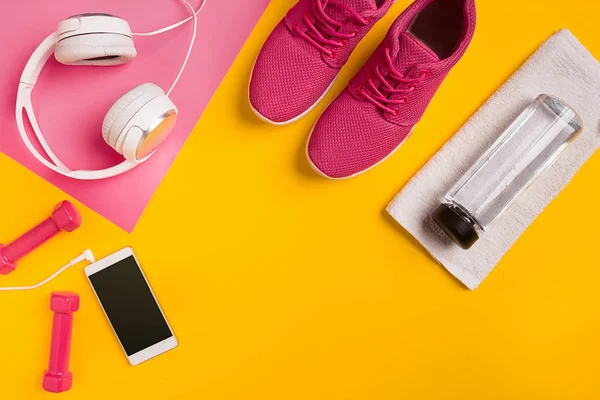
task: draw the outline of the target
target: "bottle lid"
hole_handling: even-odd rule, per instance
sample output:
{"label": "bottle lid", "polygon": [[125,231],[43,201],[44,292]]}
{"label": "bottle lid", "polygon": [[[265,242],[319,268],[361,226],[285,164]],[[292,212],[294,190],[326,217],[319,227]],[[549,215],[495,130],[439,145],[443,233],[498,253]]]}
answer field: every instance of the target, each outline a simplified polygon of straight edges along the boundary
{"label": "bottle lid", "polygon": [[440,204],[440,205],[433,214],[433,218],[437,225],[458,245],[465,250],[470,248],[479,238],[478,234],[474,226],[463,218],[457,211],[445,204]]}

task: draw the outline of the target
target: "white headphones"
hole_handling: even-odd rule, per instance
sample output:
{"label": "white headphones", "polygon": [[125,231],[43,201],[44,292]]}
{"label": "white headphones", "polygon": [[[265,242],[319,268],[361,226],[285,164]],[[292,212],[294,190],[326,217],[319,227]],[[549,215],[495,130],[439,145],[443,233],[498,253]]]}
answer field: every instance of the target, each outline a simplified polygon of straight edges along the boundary
{"label": "white headphones", "polygon": [[[34,52],[27,63],[20,79],[16,105],[16,119],[19,132],[27,148],[35,158],[48,168],[70,178],[85,180],[94,180],[108,178],[125,173],[149,158],[174,128],[177,118],[178,110],[168,96],[176,85],[187,63],[195,40],[197,28],[197,14],[204,8],[205,0],[197,11],[185,0],[181,0],[190,8],[192,15],[186,19],[170,26],[152,32],[142,33],[132,33],[126,20],[107,14],[96,13],[75,15],[60,22],[57,31],[48,36]],[[126,158],[123,162],[110,168],[99,170],[72,170],[65,166],[51,149],[42,134],[34,114],[31,98],[32,91],[43,67],[53,53],[60,63],[67,65],[84,65],[107,66],[124,64],[137,56],[132,36],[151,36],[171,30],[194,18],[194,30],[188,51],[181,69],[169,91],[165,94],[161,88],[152,83],[145,83],[136,87],[118,99],[108,111],[102,125],[102,132],[105,142]],[[25,130],[23,119],[23,110],[27,115],[38,140],[51,162],[41,155],[33,145]]]}

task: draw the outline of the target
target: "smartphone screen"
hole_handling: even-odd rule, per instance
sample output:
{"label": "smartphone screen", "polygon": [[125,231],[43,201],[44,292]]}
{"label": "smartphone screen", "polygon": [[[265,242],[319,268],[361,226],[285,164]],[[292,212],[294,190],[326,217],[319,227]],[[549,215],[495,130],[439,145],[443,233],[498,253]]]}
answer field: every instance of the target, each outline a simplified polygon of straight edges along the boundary
{"label": "smartphone screen", "polygon": [[135,258],[131,255],[99,271],[89,275],[89,279],[104,310],[119,340],[127,355],[130,356],[172,337],[173,334]]}

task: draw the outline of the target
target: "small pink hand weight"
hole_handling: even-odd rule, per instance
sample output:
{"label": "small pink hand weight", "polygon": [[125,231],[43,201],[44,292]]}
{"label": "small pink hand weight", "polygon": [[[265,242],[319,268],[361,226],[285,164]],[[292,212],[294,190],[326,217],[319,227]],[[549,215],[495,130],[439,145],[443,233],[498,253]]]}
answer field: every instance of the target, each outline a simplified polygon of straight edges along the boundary
{"label": "small pink hand weight", "polygon": [[69,369],[69,363],[74,312],[78,311],[80,303],[80,298],[76,293],[70,292],[53,292],[51,295],[50,308],[54,312],[50,355],[48,369],[45,373],[43,380],[43,387],[47,392],[58,393],[64,392],[70,390],[72,386],[73,376]]}
{"label": "small pink hand weight", "polygon": [[7,275],[16,269],[18,260],[61,231],[65,231],[70,232],[78,228],[82,224],[82,219],[80,214],[73,204],[67,201],[63,201],[56,206],[51,216],[47,219],[8,245],[4,245],[0,244],[0,274]]}

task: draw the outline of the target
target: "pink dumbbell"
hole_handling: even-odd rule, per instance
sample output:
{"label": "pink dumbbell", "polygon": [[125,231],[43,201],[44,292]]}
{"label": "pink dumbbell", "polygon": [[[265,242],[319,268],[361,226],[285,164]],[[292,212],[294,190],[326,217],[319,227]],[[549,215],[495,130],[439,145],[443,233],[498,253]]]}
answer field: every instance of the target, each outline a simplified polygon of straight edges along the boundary
{"label": "pink dumbbell", "polygon": [[71,389],[73,378],[72,374],[69,370],[69,362],[71,343],[73,320],[73,313],[78,311],[80,303],[79,297],[76,293],[70,292],[53,292],[51,295],[51,301],[50,308],[54,312],[50,356],[48,369],[45,373],[43,380],[43,386],[44,390],[54,393],[58,393],[67,391]]}
{"label": "pink dumbbell", "polygon": [[50,217],[8,245],[4,245],[0,244],[0,274],[6,275],[15,270],[18,260],[61,231],[71,232],[80,226],[82,222],[81,216],[79,212],[71,202],[63,201],[55,207],[51,217]]}

